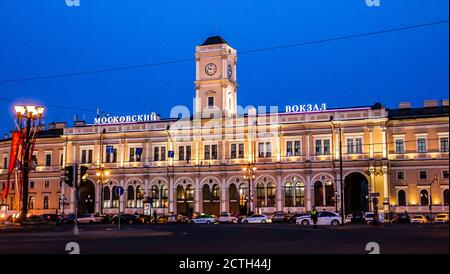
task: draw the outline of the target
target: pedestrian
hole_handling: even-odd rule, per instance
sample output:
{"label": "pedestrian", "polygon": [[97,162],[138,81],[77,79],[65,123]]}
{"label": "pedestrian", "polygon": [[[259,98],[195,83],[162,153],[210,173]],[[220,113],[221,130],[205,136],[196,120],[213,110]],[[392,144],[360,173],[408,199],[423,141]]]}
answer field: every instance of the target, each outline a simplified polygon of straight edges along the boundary
{"label": "pedestrian", "polygon": [[313,207],[310,214],[311,218],[312,221],[314,225],[314,229],[318,228],[317,227],[318,213],[318,212],[315,206],[313,206]]}
{"label": "pedestrian", "polygon": [[153,220],[154,218],[153,222],[156,223],[157,223],[157,214],[156,210],[154,210],[153,215]]}

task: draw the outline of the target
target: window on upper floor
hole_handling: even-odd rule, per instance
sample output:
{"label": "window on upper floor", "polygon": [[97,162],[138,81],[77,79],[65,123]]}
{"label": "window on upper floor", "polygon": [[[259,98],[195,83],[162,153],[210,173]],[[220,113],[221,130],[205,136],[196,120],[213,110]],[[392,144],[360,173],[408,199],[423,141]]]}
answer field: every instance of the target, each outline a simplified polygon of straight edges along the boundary
{"label": "window on upper floor", "polygon": [[29,188],[32,189],[34,188],[34,181],[30,181],[32,182],[29,182]]}
{"label": "window on upper floor", "polygon": [[35,164],[36,166],[38,163],[37,154],[33,154],[32,157],[32,158],[31,162]]}
{"label": "window on upper floor", "polygon": [[397,174],[397,180],[404,180],[405,178],[405,172],[403,171],[397,171],[396,176]]}
{"label": "window on upper floor", "polygon": [[82,164],[91,163],[93,162],[93,150],[91,149],[82,149],[81,154],[81,162]]}
{"label": "window on upper floor", "polygon": [[166,159],[166,147],[164,146],[155,146],[154,149],[154,153],[153,157],[154,161],[165,161]]}
{"label": "window on upper floor", "polygon": [[178,160],[182,161],[183,160],[189,161],[191,158],[191,146],[179,146],[178,149]]}
{"label": "window on upper floor", "polygon": [[423,170],[419,171],[419,179],[424,180],[428,179],[427,178],[427,171]]}
{"label": "window on upper floor", "polygon": [[139,162],[141,161],[142,153],[142,148],[140,147],[131,147],[129,150],[129,162]]}
{"label": "window on upper floor", "polygon": [[447,137],[444,137],[440,138],[440,152],[449,152],[449,138]]}
{"label": "window on upper floor", "polygon": [[5,157],[3,159],[3,167],[1,168],[5,169],[9,168],[8,167],[7,163],[8,165],[8,159],[9,158]]}
{"label": "window on upper floor", "polygon": [[231,159],[244,158],[244,143],[233,143],[235,144],[231,144],[230,149],[230,157]]}
{"label": "window on upper floor", "polygon": [[211,144],[213,145],[205,145],[204,148],[204,159],[207,160],[213,159],[217,159],[218,155],[218,150],[217,152],[218,146],[215,144]]}
{"label": "window on upper floor", "polygon": [[271,142],[259,142],[258,145],[258,156],[261,157],[272,157],[272,153]]}
{"label": "window on upper floor", "polygon": [[214,107],[214,97],[210,97],[212,96],[208,97],[208,108],[210,108],[210,109]]}
{"label": "window on upper floor", "polygon": [[49,188],[49,181],[45,181],[44,183],[44,187],[47,188]]}
{"label": "window on upper floor", "polygon": [[294,156],[301,156],[301,142],[298,140],[294,141],[286,141],[286,155],[287,157]]}
{"label": "window on upper floor", "polygon": [[404,140],[402,139],[396,139],[395,142],[395,153],[398,154],[403,154],[404,152]]}
{"label": "window on upper floor", "polygon": [[449,178],[449,171],[447,170],[443,170],[442,173],[442,177],[444,180],[448,180]]}
{"label": "window on upper floor", "polygon": [[418,138],[417,141],[417,152],[420,153],[426,153],[427,148],[426,147],[426,138]]}
{"label": "window on upper floor", "polygon": [[45,166],[51,166],[52,164],[52,157],[51,153],[47,153],[46,155],[45,153]]}
{"label": "window on upper floor", "polygon": [[362,152],[362,138],[358,137],[359,138],[347,138],[347,154],[361,154]]}
{"label": "window on upper floor", "polygon": [[331,150],[330,143],[330,139],[316,139],[315,142],[315,155],[330,155]]}
{"label": "window on upper floor", "polygon": [[60,166],[63,166],[64,164],[64,155],[61,151],[60,153]]}
{"label": "window on upper floor", "polygon": [[111,146],[107,146],[106,149],[106,162],[109,163],[113,163],[117,162],[117,148],[115,148]]}

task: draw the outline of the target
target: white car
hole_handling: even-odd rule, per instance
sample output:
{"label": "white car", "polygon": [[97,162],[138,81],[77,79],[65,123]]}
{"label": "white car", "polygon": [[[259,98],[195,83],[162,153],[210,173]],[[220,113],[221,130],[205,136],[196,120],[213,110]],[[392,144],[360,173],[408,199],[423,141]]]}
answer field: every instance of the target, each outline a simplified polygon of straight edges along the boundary
{"label": "white car", "polygon": [[81,224],[88,224],[101,223],[103,219],[100,215],[94,214],[83,214],[79,216],[78,215],[77,222]]}
{"label": "white car", "polygon": [[[319,212],[318,216],[317,225],[331,225],[335,226],[340,224],[341,222],[341,217],[339,214],[329,211],[321,211],[323,212]],[[296,224],[307,225],[313,224],[313,223],[309,214],[305,216],[297,217],[296,222]]]}
{"label": "white car", "polygon": [[192,219],[191,222],[191,223],[198,224],[212,224],[216,223],[217,219],[217,218],[215,215],[203,214],[197,217]]}
{"label": "white car", "polygon": [[238,218],[232,215],[231,213],[227,212],[222,212],[219,217],[219,223],[236,223],[238,222]]}
{"label": "white car", "polygon": [[270,217],[263,214],[254,214],[254,215],[242,219],[242,223],[246,224],[251,223],[271,223],[272,221]]}

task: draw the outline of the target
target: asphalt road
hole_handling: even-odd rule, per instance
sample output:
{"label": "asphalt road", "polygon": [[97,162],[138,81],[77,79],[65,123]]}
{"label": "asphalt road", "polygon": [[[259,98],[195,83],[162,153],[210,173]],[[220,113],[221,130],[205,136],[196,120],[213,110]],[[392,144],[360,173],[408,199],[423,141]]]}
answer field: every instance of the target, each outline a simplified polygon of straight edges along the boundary
{"label": "asphalt road", "polygon": [[222,224],[210,225],[180,224],[178,225],[123,225],[121,230],[117,232],[117,225],[80,225],[80,236],[71,236],[72,225],[64,225],[57,227],[48,226],[8,229],[0,228],[0,253],[29,253],[38,254],[69,253],[65,250],[67,242],[75,242],[79,244],[81,253],[85,254],[98,253],[119,253],[178,254],[327,254],[367,254],[366,245],[370,242],[375,242],[379,245],[381,254],[449,254],[449,225],[384,224],[376,227],[368,225],[348,225],[341,227],[320,227],[316,229],[293,224],[236,224],[230,225]]}

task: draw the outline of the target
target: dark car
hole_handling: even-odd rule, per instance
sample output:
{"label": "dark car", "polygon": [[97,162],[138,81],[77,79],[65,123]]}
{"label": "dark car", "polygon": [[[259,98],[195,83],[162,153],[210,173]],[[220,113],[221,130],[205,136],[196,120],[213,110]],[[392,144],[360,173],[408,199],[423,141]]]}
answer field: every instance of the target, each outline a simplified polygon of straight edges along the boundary
{"label": "dark car", "polygon": [[366,223],[365,219],[365,215],[364,212],[360,211],[352,212],[351,223],[364,224]]}
{"label": "dark car", "polygon": [[[139,215],[131,214],[121,214],[120,217],[120,223],[123,224],[140,224],[141,222]],[[119,219],[118,220],[118,215],[114,215],[111,220],[112,225],[113,224],[117,224]]]}
{"label": "dark car", "polygon": [[288,221],[288,219],[287,215],[281,212],[278,212],[273,215],[272,216],[271,218],[273,223],[283,223]]}
{"label": "dark car", "polygon": [[61,224],[61,219],[60,215],[56,214],[43,214],[40,216],[47,220],[47,223],[52,224],[58,225],[57,226]]}
{"label": "dark car", "polygon": [[402,213],[395,217],[394,218],[391,222],[394,223],[410,223],[410,218],[408,214],[404,213]]}
{"label": "dark car", "polygon": [[102,223],[106,224],[111,223],[112,217],[113,219],[114,215],[108,214],[104,214],[100,215],[102,218]]}
{"label": "dark car", "polygon": [[48,220],[41,215],[30,215],[24,220],[22,222],[23,225],[34,225],[47,224],[48,222]]}
{"label": "dark car", "polygon": [[73,224],[75,220],[75,214],[73,213],[68,213],[70,214],[62,215],[63,217],[61,219],[62,223],[67,224]]}
{"label": "dark car", "polygon": [[292,223],[296,223],[297,216],[298,217],[300,217],[305,216],[310,214],[304,213],[295,213],[293,214],[289,217],[289,222]]}

